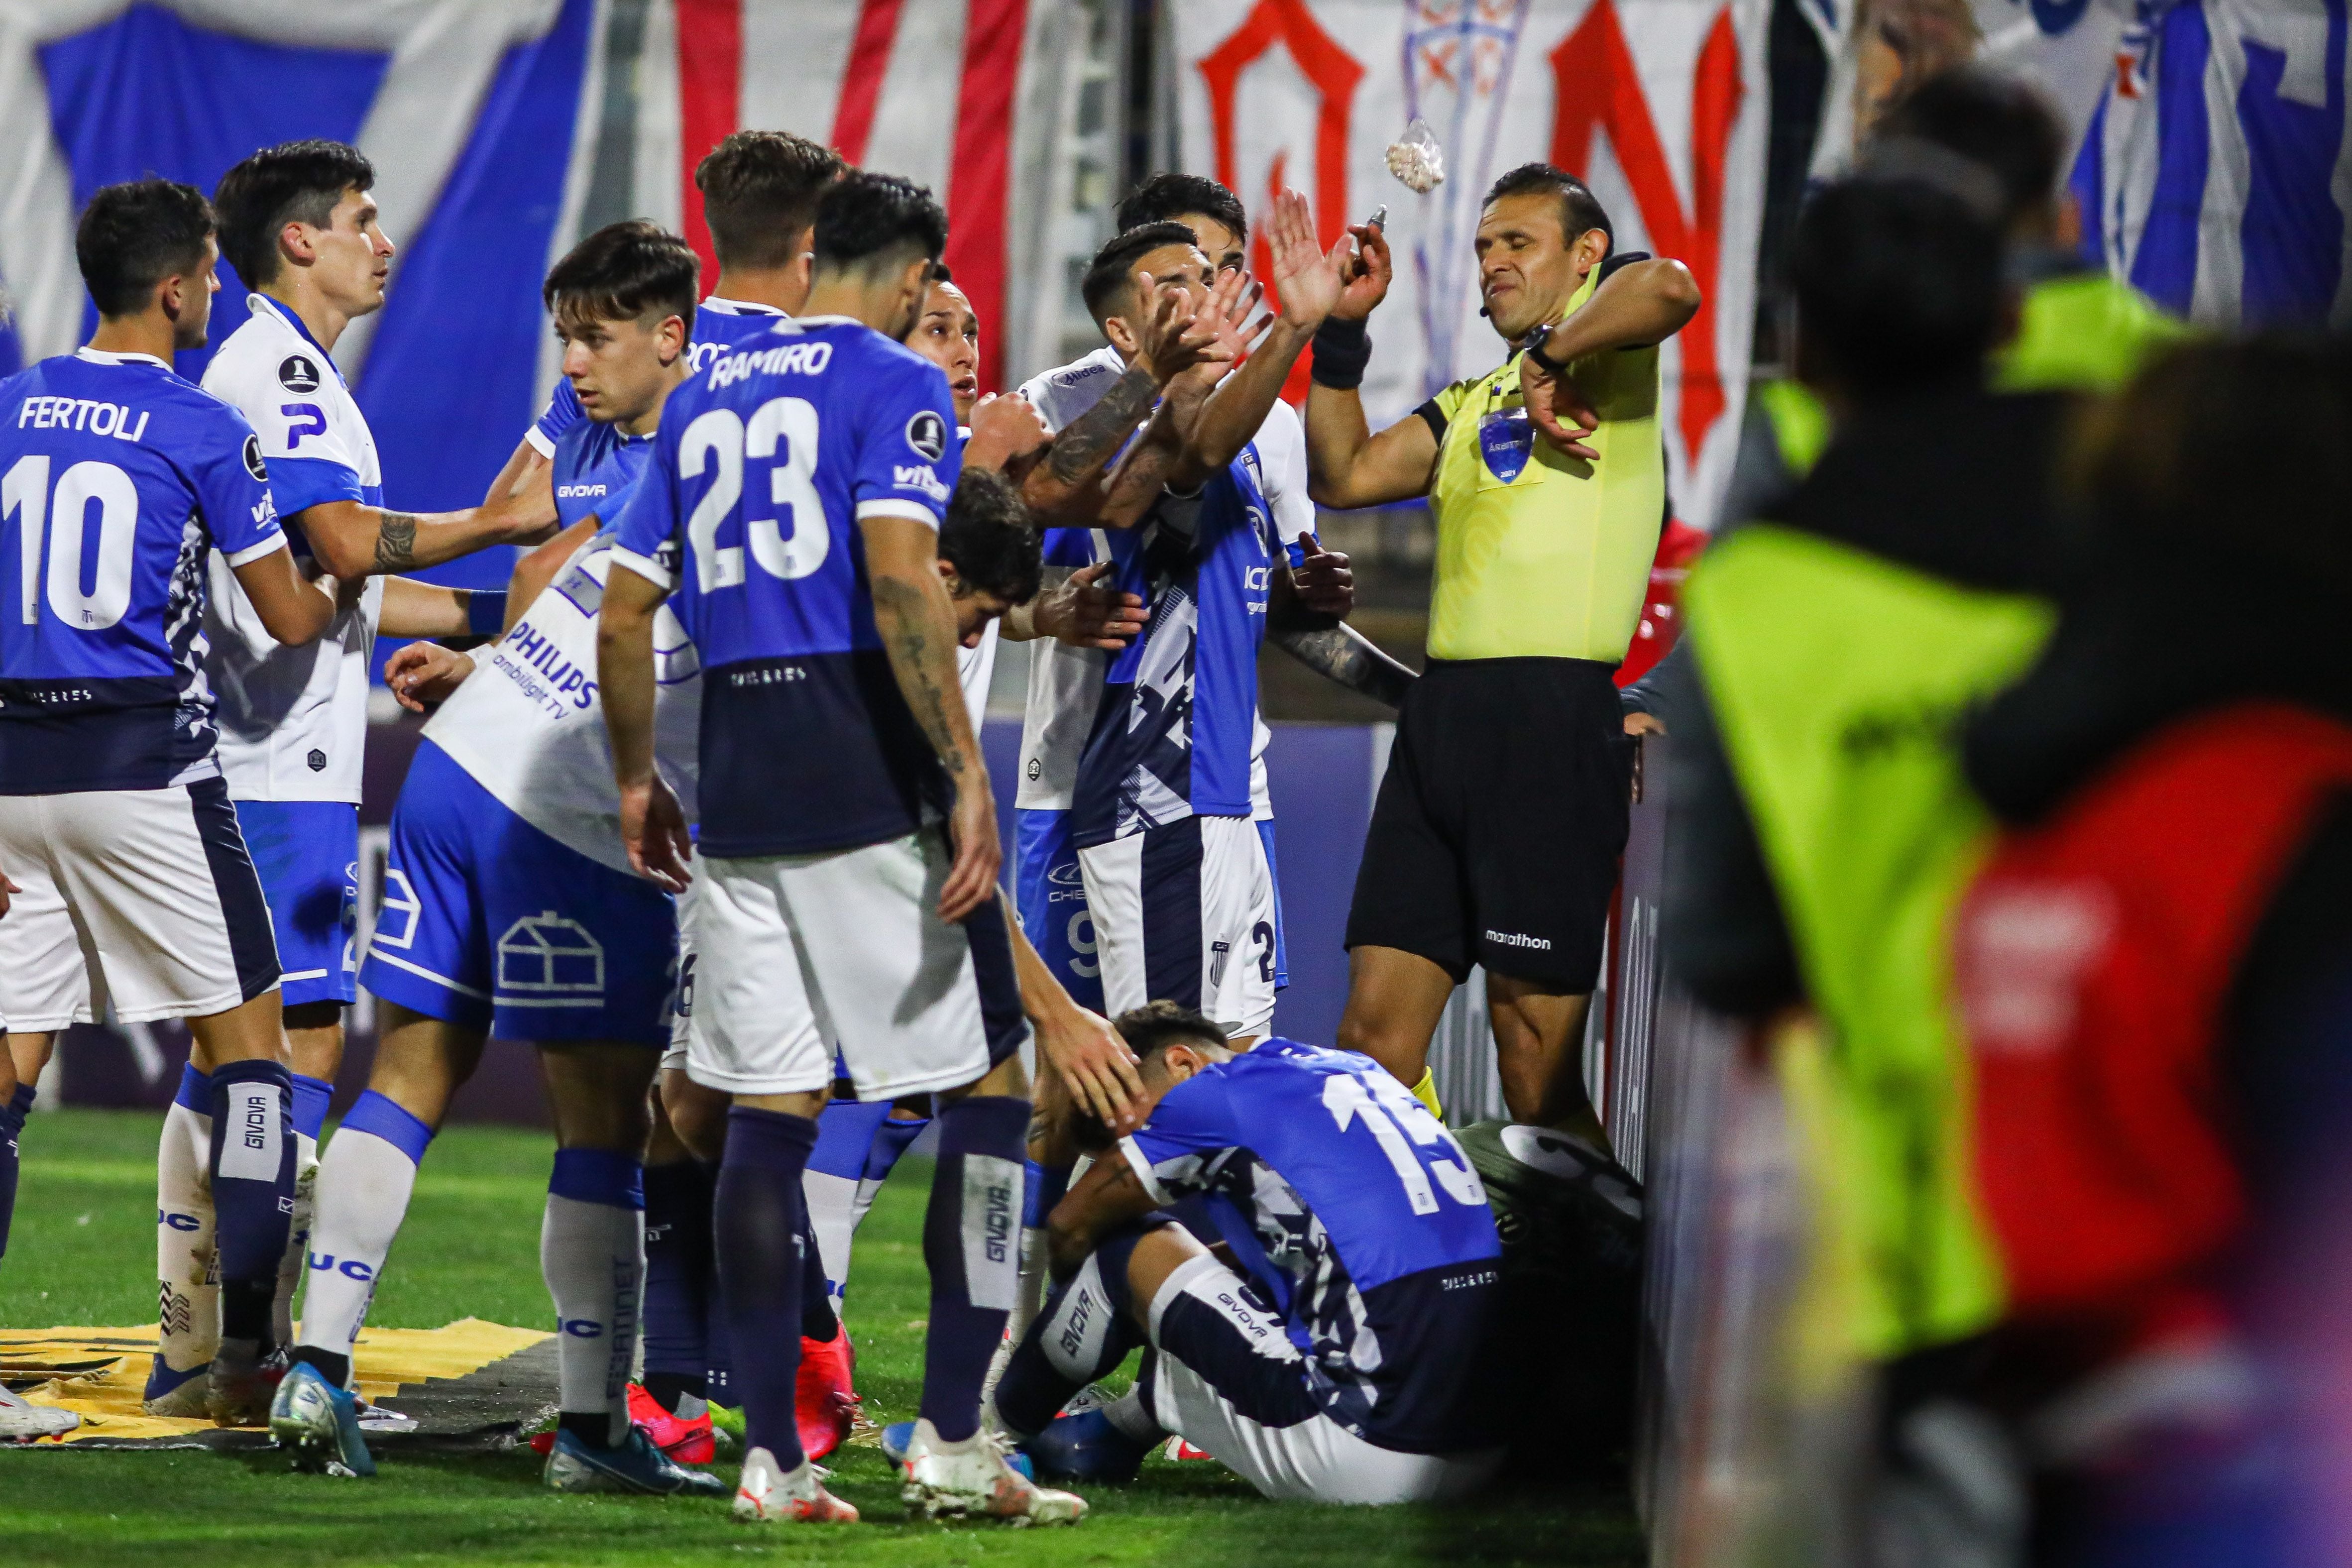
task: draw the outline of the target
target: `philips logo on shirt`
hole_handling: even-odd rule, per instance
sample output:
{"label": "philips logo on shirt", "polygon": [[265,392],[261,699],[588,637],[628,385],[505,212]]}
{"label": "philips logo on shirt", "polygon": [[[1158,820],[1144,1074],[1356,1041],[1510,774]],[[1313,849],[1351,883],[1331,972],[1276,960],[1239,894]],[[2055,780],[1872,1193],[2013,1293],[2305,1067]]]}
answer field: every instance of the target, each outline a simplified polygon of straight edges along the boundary
{"label": "philips logo on shirt", "polygon": [[932,467],[928,463],[920,465],[894,465],[893,479],[897,486],[919,489],[937,501],[944,503],[950,499],[950,489],[939,479]]}

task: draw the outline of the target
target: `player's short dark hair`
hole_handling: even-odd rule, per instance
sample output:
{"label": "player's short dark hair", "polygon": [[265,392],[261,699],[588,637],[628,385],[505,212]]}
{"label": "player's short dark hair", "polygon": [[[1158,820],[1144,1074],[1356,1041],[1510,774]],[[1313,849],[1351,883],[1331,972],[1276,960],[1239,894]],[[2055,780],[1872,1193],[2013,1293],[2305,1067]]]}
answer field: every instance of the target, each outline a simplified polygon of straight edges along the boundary
{"label": "player's short dark hair", "polygon": [[936,264],[944,249],[949,226],[944,210],[929,189],[898,175],[853,169],[826,189],[817,204],[814,247],[816,268],[827,270],[880,270],[920,257]]}
{"label": "player's short dark hair", "polygon": [[[1111,1023],[1139,1061],[1145,1062],[1174,1044],[1229,1047],[1231,1038],[1214,1022],[1197,1010],[1168,999],[1151,1001],[1118,1016]],[[1072,1111],[1070,1128],[1075,1142],[1083,1152],[1098,1153],[1116,1143],[1116,1136],[1096,1113],[1081,1108]]]}
{"label": "player's short dark hair", "polygon": [[705,219],[721,266],[765,269],[789,266],[796,258],[802,236],[814,225],[819,199],[846,167],[835,152],[804,137],[781,131],[746,130],[730,134],[696,165],[695,183],[703,196]]}
{"label": "player's short dark hair", "polygon": [[195,186],[152,177],[105,186],[95,192],[79,218],[76,237],[77,262],[91,298],[101,317],[121,317],[143,311],[155,287],[169,276],[191,274],[203,265],[206,238],[216,231],[214,210]]}
{"label": "player's short dark hair", "polygon": [[577,326],[596,321],[640,321],[678,315],[691,334],[698,292],[699,259],[684,239],[643,218],[608,224],[583,239],[550,270],[543,287],[543,303],[560,323]]}
{"label": "player's short dark hair", "polygon": [[258,150],[231,168],[221,179],[215,193],[223,255],[249,288],[257,288],[275,278],[280,263],[277,237],[286,222],[296,221],[324,228],[347,191],[372,189],[377,176],[370,160],[349,143],[310,138]]}
{"label": "player's short dark hair", "polygon": [[1017,488],[1002,474],[991,469],[967,468],[961,472],[943,521],[938,545],[939,557],[951,563],[963,585],[986,594],[1009,605],[1027,603],[1038,594],[1042,574],[1042,536]]}
{"label": "player's short dark hair", "polygon": [[1248,237],[1248,222],[1243,204],[1228,188],[1212,178],[1183,173],[1162,173],[1150,175],[1118,203],[1115,212],[1115,225],[1121,232],[1196,213],[1215,219],[1245,243]]}
{"label": "player's short dark hair", "polygon": [[1812,197],[1799,218],[1789,261],[1789,276],[1797,308],[1800,362],[1817,364],[1858,394],[1898,393],[1975,375],[1994,341],[2000,311],[2001,237],[1991,219],[1956,192],[1921,180],[1862,175],[1834,182]]}
{"label": "player's short dark hair", "polygon": [[2056,113],[2041,92],[2021,79],[1972,66],[1960,66],[1936,74],[1897,101],[1882,118],[1873,136],[1876,143],[1911,140],[1940,147],[1984,167],[2000,181],[2008,221],[2013,223],[2050,200],[2056,190],[2066,135]]}
{"label": "player's short dark hair", "polygon": [[1130,270],[1144,255],[1172,245],[1198,247],[1198,236],[1191,227],[1172,221],[1153,221],[1125,230],[1107,241],[1092,259],[1081,284],[1082,298],[1098,325],[1114,313],[1130,282]]}
{"label": "player's short dark hair", "polygon": [[1586,232],[1597,229],[1604,235],[1612,252],[1614,248],[1613,228],[1605,210],[1583,181],[1547,163],[1531,162],[1509,170],[1494,182],[1483,200],[1482,207],[1507,196],[1527,195],[1555,195],[1561,203],[1560,216],[1565,237],[1571,242]]}

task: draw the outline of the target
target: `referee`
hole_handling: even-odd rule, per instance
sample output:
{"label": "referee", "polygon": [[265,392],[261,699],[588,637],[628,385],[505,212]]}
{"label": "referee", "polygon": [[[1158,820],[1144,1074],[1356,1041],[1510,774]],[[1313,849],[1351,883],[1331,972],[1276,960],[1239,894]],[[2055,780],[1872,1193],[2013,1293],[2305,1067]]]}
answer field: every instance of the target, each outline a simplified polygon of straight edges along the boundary
{"label": "referee", "polygon": [[1628,825],[1630,750],[1612,676],[1636,627],[1665,500],[1657,347],[1699,308],[1697,286],[1678,261],[1612,256],[1610,220],[1584,184],[1545,163],[1507,173],[1488,193],[1475,239],[1485,312],[1515,353],[1495,373],[1454,384],[1393,426],[1371,433],[1358,392],[1370,352],[1365,321],[1391,285],[1391,252],[1379,226],[1352,227],[1360,250],[1340,304],[1317,334],[1306,420],[1313,500],[1343,510],[1428,497],[1438,535],[1426,671],[1406,696],[1363,853],[1347,931],[1352,981],[1339,1042],[1371,1056],[1435,1107],[1425,1057],[1451,992],[1483,965],[1506,1104],[1513,1121],[1599,1135],[1575,1049],[1599,971],[1607,913]]}

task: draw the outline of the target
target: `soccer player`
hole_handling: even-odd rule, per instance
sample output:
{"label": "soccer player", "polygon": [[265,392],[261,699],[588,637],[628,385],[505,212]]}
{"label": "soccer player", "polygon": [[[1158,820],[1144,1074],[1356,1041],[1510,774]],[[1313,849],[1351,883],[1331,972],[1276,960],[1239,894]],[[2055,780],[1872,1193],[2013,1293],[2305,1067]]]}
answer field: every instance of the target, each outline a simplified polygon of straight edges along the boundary
{"label": "soccer player", "polygon": [[1357,508],[1428,496],[1438,535],[1426,671],[1412,688],[1375,806],[1349,916],[1350,995],[1339,1042],[1375,1058],[1408,1084],[1426,1084],[1428,1043],[1454,988],[1483,965],[1505,1100],[1514,1121],[1558,1127],[1607,1143],[1586,1096],[1576,1048],[1596,978],[1629,811],[1631,751],[1612,677],[1637,625],[1664,510],[1658,348],[1696,312],[1699,292],[1679,261],[1614,255],[1609,217],[1581,181],[1537,163],[1505,174],[1488,192],[1475,241],[1486,313],[1512,353],[1496,371],[1454,384],[1392,426],[1372,434],[1357,392],[1371,352],[1365,319],[1385,296],[1391,271],[1387,242],[1376,226],[1351,228],[1360,247],[1342,298],[1317,337],[1306,422],[1314,495],[1325,506]]}
{"label": "soccer player", "polygon": [[[341,1008],[356,998],[357,832],[371,651],[373,635],[458,636],[499,627],[502,599],[389,576],[528,535],[552,518],[528,500],[425,518],[384,510],[376,449],[363,415],[329,355],[348,323],[381,308],[393,245],[378,226],[369,161],[342,142],[300,142],[258,151],[226,173],[218,189],[222,252],[251,289],[248,319],[230,332],[205,374],[204,388],[239,409],[257,431],[297,558],[348,584],[335,624],[315,645],[288,648],[268,632],[215,554],[206,604],[205,673],[218,700],[220,765],[268,901],[280,959],[294,1079],[299,1192],[293,1233],[274,1311],[276,1334],[286,1337],[307,1234],[315,1148],[342,1047]],[[202,1180],[207,1090],[192,1065],[168,1113],[158,1157],[160,1338],[145,1398],[156,1415],[196,1414],[216,1318],[205,1269],[213,1217]]]}
{"label": "soccer player", "polygon": [[653,612],[672,595],[705,665],[690,1075],[733,1096],[715,1206],[718,1260],[748,1431],[735,1513],[745,1520],[853,1521],[856,1512],[826,1493],[801,1449],[793,1413],[801,1327],[803,1176],[833,1070],[835,1043],[862,1098],[938,1094],[941,1150],[924,1241],[932,1282],[922,1406],[902,1490],[912,1509],[1055,1523],[1080,1516],[1080,1500],[1030,1484],[979,1429],[980,1386],[1016,1288],[1021,1152],[1028,1114],[1018,1055],[1030,977],[992,899],[998,850],[985,768],[955,683],[953,605],[937,568],[937,522],[961,455],[945,376],[906,347],[945,237],[945,216],[929,192],[890,176],[857,172],[830,187],[819,204],[809,313],[719,358],[672,404],[645,478],[622,513],[616,566],[603,600],[599,670],[631,858],[671,887],[684,886],[688,846],[680,805],[654,770]]}
{"label": "soccer player", "polygon": [[0,1015],[9,1026],[10,1089],[39,1071],[57,1031],[110,1008],[125,1023],[185,1017],[212,1129],[196,1175],[208,1183],[216,1220],[209,1244],[218,1292],[217,1334],[198,1408],[226,1426],[258,1418],[269,1399],[272,1300],[288,1240],[294,1184],[293,1090],[282,1027],[279,960],[264,897],[216,757],[213,693],[202,668],[206,551],[218,551],[237,594],[269,637],[290,648],[315,643],[336,615],[336,581],[305,582],[278,517],[261,443],[240,413],[173,374],[172,354],[206,342],[217,256],[213,210],[195,189],[151,178],[100,189],[77,229],[77,258],[100,320],[89,347],[37,364],[0,384],[0,571],[16,579],[0,639],[0,874],[10,904],[0,922]]}
{"label": "soccer player", "polygon": [[[992,1415],[1005,1433],[1024,1438],[1041,1473],[1130,1479],[1148,1448],[1172,1432],[1215,1456],[1270,1498],[1339,1504],[1452,1500],[1483,1484],[1503,1459],[1487,1342],[1499,1287],[1497,1235],[1482,1184],[1460,1147],[1423,1106],[1370,1058],[1275,1037],[1243,1055],[1199,1012],[1160,1002],[1119,1016],[1116,1026],[1145,1061],[1142,1122],[1117,1142],[1097,1119],[1081,1118],[1081,1141],[1101,1155],[1053,1214],[1049,1246],[1058,1293],[1027,1334],[994,1392]],[[1055,1412],[1081,1387],[1114,1371],[1137,1346],[1148,1350],[1133,1390],[1110,1405],[1056,1420]],[[1194,1194],[1204,1195],[1220,1240],[1243,1265],[1232,1268],[1160,1209]]]}
{"label": "soccer player", "polygon": [[[443,660],[488,669],[457,687],[458,669],[392,661],[411,701],[426,673],[450,696],[426,728],[394,816],[384,907],[362,974],[384,1020],[370,1085],[331,1142],[322,1166],[301,1344],[270,1415],[273,1433],[310,1466],[372,1472],[347,1392],[351,1352],[429,1141],[491,1035],[536,1044],[558,1139],[541,1254],[559,1323],[560,1428],[544,1474],[555,1489],[719,1493],[720,1482],[671,1463],[630,1422],[626,1399],[644,1273],[641,1164],[648,1134],[647,1092],[665,1044],[676,938],[669,895],[631,871],[621,847],[591,675],[593,613],[611,552],[595,511],[625,496],[641,468],[666,398],[685,377],[698,264],[683,240],[638,220],[609,226],[584,239],[549,273],[544,294],[565,345],[564,372],[586,416],[558,441],[552,480],[564,531],[517,570],[528,609],[479,662],[436,649]],[[695,714],[693,648],[674,629],[667,639],[665,755],[691,763]]]}

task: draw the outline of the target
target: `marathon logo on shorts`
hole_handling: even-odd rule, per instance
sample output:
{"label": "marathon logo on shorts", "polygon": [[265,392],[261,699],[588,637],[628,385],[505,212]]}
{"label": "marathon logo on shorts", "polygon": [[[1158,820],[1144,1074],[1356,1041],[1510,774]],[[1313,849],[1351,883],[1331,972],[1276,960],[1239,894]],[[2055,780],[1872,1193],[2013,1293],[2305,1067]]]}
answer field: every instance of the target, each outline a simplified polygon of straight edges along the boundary
{"label": "marathon logo on shorts", "polygon": [[273,1084],[237,1081],[229,1086],[228,1122],[217,1173],[220,1178],[276,1182],[281,1163],[283,1115],[280,1090]]}
{"label": "marathon logo on shorts", "polygon": [[1483,933],[1487,942],[1507,946],[1537,951],[1549,951],[1553,945],[1549,940],[1523,933],[1504,932],[1489,929]]}
{"label": "marathon logo on shorts", "polygon": [[970,1302],[978,1309],[1010,1310],[1016,1305],[1019,1276],[1018,1235],[1024,1173],[1020,1162],[967,1152],[962,1157],[961,1241],[965,1287]]}

